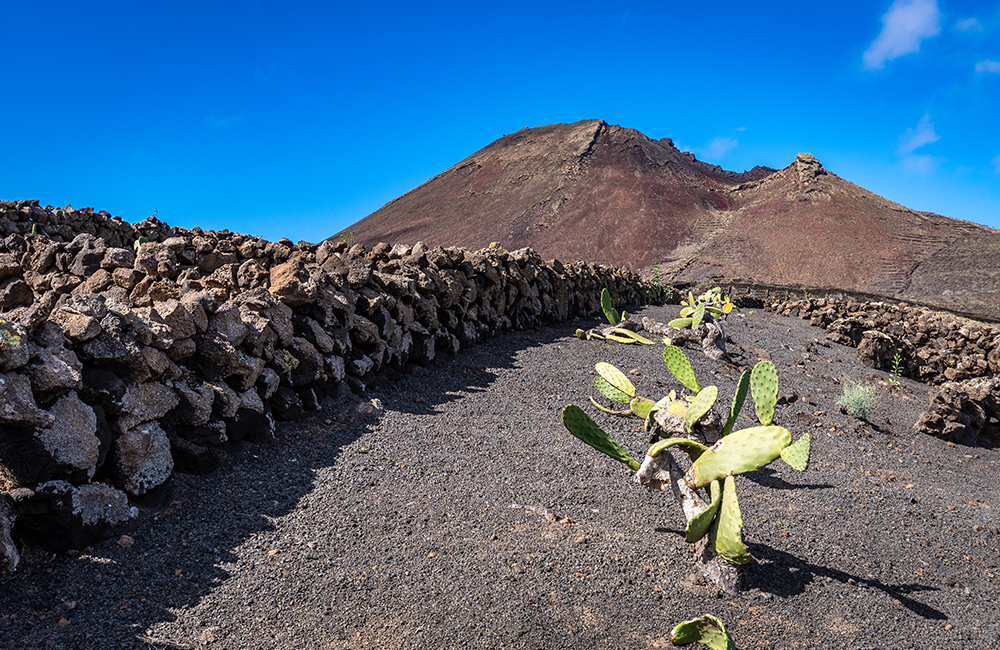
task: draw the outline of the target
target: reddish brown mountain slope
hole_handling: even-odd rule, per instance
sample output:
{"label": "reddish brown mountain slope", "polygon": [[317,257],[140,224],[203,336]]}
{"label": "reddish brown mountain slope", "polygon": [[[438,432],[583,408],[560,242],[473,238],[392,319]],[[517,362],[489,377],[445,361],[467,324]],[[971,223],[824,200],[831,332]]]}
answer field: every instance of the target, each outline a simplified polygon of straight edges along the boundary
{"label": "reddish brown mountain slope", "polygon": [[545,257],[620,265],[647,272],[657,260],[673,282],[740,278],[782,285],[842,288],[922,301],[1000,318],[1000,231],[929,213],[917,212],[886,200],[825,170],[813,156],[801,153],[791,165],[778,171],[763,167],[739,174],[697,161],[693,155],[678,151],[669,139],[654,141],[634,130],[593,120],[526,129],[507,135],[352,226],[362,243],[424,243],[479,248],[496,240],[509,249],[531,246]]}

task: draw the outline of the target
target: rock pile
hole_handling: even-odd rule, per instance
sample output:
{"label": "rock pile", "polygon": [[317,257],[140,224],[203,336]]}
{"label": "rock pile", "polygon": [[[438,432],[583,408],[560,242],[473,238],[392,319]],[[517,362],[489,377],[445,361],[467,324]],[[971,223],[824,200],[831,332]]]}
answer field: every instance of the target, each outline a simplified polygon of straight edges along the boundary
{"label": "rock pile", "polygon": [[[0,203],[6,236],[0,242],[0,569],[10,572],[18,561],[9,533],[27,545],[51,549],[78,548],[108,535],[137,514],[128,501],[162,485],[174,470],[205,474],[220,465],[223,442],[272,442],[276,419],[296,419],[349,389],[362,394],[370,380],[431,362],[437,353],[454,351],[502,331],[599,312],[599,291],[606,286],[617,304],[641,303],[659,290],[629,271],[579,263],[545,262],[530,248],[510,253],[496,246],[479,251],[379,244],[370,251],[341,242],[271,242],[247,235],[171,228],[152,218],[134,226],[104,213],[41,208],[34,202]],[[140,236],[150,241],[134,247]]]}
{"label": "rock pile", "polygon": [[946,440],[966,445],[973,445],[984,442],[991,444],[1000,444],[1000,377],[970,379],[962,382],[947,382],[940,387],[939,391],[931,396],[928,409],[914,426],[915,430]]}

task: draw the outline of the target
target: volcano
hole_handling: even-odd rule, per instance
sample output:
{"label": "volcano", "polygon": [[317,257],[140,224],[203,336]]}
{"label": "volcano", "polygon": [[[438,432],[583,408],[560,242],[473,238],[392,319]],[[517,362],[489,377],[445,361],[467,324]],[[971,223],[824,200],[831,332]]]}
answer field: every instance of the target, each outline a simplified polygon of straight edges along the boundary
{"label": "volcano", "polygon": [[503,137],[349,227],[366,247],[381,242],[482,248],[495,241],[510,250],[531,246],[545,258],[626,266],[650,276],[656,263],[662,278],[671,283],[736,280],[783,286],[849,290],[918,302],[1000,320],[1000,230],[901,206],[829,172],[812,154],[800,153],[787,167],[778,170],[760,166],[738,174],[697,160],[693,154],[679,151],[670,139],[652,140],[638,131],[594,120],[524,129]]}

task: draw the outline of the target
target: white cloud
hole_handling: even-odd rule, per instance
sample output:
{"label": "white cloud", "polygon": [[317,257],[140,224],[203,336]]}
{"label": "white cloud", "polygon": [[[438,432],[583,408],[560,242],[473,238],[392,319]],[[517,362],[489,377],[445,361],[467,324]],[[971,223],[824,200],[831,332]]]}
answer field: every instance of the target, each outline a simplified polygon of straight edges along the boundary
{"label": "white cloud", "polygon": [[969,19],[962,20],[955,23],[955,29],[959,31],[983,31],[982,26],[976,18],[967,18]]}
{"label": "white cloud", "polygon": [[898,151],[901,156],[909,156],[917,149],[925,145],[938,141],[940,138],[936,132],[932,123],[931,123],[929,114],[925,114],[915,129],[911,128],[906,130],[899,138],[899,146]]}
{"label": "white cloud", "polygon": [[920,174],[928,174],[933,171],[936,166],[938,161],[936,157],[929,155],[907,155],[902,160],[902,164],[906,170]]}
{"label": "white cloud", "polygon": [[880,34],[863,54],[864,69],[880,69],[884,67],[885,62],[918,51],[922,40],[940,34],[940,15],[936,0],[896,0],[882,18],[883,28]]}
{"label": "white cloud", "polygon": [[985,60],[977,63],[975,67],[977,72],[985,72],[1000,73],[1000,61]]}
{"label": "white cloud", "polygon": [[699,150],[700,157],[704,160],[715,163],[721,160],[730,151],[738,146],[738,140],[727,137],[716,137],[707,144],[703,149]]}

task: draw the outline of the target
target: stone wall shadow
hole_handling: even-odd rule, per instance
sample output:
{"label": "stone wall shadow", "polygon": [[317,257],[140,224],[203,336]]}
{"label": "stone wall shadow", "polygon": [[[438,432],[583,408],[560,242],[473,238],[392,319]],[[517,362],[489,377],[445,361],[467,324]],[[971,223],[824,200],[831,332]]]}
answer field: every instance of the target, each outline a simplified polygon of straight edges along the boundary
{"label": "stone wall shadow", "polygon": [[[262,532],[275,530],[275,520],[293,511],[312,490],[316,471],[338,464],[345,447],[372,429],[372,422],[357,410],[365,399],[347,394],[300,421],[280,423],[272,445],[234,447],[221,468],[209,476],[176,474],[143,503],[137,523],[127,532],[129,539],[110,540],[75,553],[46,553],[25,548],[18,572],[0,585],[0,647],[33,650],[64,648],[190,648],[175,641],[145,637],[145,631],[161,622],[177,620],[174,611],[192,607],[231,577],[233,565],[241,561],[235,550]],[[512,368],[516,352],[571,335],[576,326],[573,322],[501,334],[470,349],[438,358],[427,367],[412,370],[428,376],[423,401],[406,404],[405,413],[432,413],[463,398],[456,393],[486,391],[497,376],[481,364],[485,357],[491,368]],[[474,364],[465,363],[472,355],[478,359]]]}

